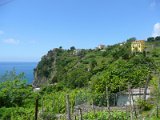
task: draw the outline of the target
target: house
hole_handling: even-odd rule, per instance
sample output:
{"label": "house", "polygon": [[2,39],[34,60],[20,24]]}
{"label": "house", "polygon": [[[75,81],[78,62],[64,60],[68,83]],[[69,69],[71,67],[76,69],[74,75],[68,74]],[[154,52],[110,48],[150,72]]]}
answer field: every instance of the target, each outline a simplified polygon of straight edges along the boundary
{"label": "house", "polygon": [[73,55],[80,55],[82,50],[83,49],[76,49],[73,51]]}
{"label": "house", "polygon": [[125,42],[121,43],[118,45],[122,46],[126,44]]}
{"label": "house", "polygon": [[105,48],[105,45],[98,45],[98,47],[97,48],[101,50]]}
{"label": "house", "polygon": [[[131,105],[133,105],[133,101],[137,101],[140,97],[141,98],[143,99],[144,95],[144,90],[146,89],[142,88],[140,89],[131,89],[131,92],[130,93],[133,95],[131,97],[129,96],[129,92],[120,93],[117,94],[117,106],[126,106],[130,105],[130,99],[131,99]],[[148,88],[146,94],[146,98],[147,100],[150,96],[150,88]]]}
{"label": "house", "polygon": [[143,40],[135,40],[137,41],[133,41],[131,44],[131,51],[134,52],[143,52],[145,47],[145,41]]}

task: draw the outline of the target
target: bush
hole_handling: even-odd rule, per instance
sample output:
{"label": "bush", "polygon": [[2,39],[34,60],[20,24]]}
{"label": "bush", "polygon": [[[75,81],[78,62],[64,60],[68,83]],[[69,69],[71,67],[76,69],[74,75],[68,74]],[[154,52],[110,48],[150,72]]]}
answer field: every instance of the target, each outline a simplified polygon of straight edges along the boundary
{"label": "bush", "polygon": [[29,120],[34,118],[34,111],[31,109],[30,108],[16,107],[7,108],[3,107],[4,108],[0,108],[0,120]]}
{"label": "bush", "polygon": [[56,120],[56,117],[53,113],[45,112],[41,114],[40,113],[40,117],[44,120]]}
{"label": "bush", "polygon": [[128,120],[126,116],[126,113],[124,112],[113,112],[109,115],[111,116],[109,116],[108,112],[99,112],[93,113],[95,112],[91,112],[86,114],[83,116],[83,118],[85,120],[108,120],[110,118],[112,120]]}
{"label": "bush", "polygon": [[140,109],[140,110],[144,111],[148,111],[152,109],[153,105],[147,100],[138,99],[137,102],[137,104]]}

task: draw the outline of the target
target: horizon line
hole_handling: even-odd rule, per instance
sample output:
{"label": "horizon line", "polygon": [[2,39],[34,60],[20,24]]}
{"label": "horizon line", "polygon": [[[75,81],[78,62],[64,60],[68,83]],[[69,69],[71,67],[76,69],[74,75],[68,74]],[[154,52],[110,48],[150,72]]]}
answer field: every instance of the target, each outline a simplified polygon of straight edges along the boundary
{"label": "horizon line", "polygon": [[0,61],[0,63],[10,63],[8,62],[12,63],[10,62],[19,63],[17,62],[21,63],[25,63],[23,62],[28,63],[38,63],[40,61]]}

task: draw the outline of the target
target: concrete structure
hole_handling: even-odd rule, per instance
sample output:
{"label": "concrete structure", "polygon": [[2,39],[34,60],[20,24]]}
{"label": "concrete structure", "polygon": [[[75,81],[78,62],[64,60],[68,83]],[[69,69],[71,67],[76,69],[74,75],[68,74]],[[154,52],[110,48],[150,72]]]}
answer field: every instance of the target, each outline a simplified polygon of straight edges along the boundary
{"label": "concrete structure", "polygon": [[134,52],[143,52],[145,47],[145,41],[143,40],[135,40],[137,41],[133,41],[131,44],[131,51]]}
{"label": "concrete structure", "polygon": [[[117,99],[117,106],[126,106],[130,105],[129,98],[129,93],[127,92],[123,93],[118,94]],[[131,89],[132,96],[131,99],[131,103],[133,106],[133,101],[137,101],[140,97],[141,98],[143,99],[144,95],[144,88],[140,88],[142,89]],[[148,88],[147,91],[146,98],[147,100],[150,96],[150,89]]]}

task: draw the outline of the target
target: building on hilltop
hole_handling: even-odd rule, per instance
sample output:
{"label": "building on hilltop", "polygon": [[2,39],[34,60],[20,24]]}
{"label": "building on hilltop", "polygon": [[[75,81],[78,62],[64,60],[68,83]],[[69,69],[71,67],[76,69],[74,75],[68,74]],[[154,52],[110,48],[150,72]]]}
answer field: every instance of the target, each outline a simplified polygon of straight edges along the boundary
{"label": "building on hilltop", "polygon": [[76,49],[73,51],[73,55],[80,55],[82,51],[82,49]]}
{"label": "building on hilltop", "polygon": [[101,45],[103,44],[99,45],[98,45],[97,49],[100,49],[101,50],[105,48],[105,45]]}
{"label": "building on hilltop", "polygon": [[134,52],[143,52],[145,47],[145,41],[143,40],[135,40],[137,41],[133,41],[131,44],[131,51]]}

